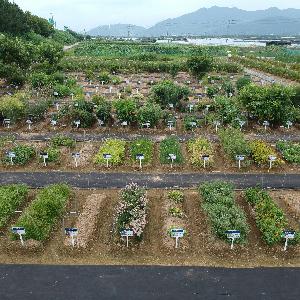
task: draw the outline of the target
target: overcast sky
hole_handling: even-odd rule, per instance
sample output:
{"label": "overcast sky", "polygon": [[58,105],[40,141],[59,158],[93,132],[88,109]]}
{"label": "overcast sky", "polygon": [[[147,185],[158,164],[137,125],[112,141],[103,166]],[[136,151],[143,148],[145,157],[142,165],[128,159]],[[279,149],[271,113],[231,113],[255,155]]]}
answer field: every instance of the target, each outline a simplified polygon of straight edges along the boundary
{"label": "overcast sky", "polygon": [[63,26],[68,26],[74,30],[81,31],[84,29],[88,30],[101,25],[120,23],[140,25],[148,27],[153,25],[158,22],[168,18],[173,18],[196,10],[203,7],[219,6],[236,7],[243,9],[250,10],[265,9],[270,7],[287,8],[300,8],[300,0],[14,0],[23,10],[27,10],[37,15],[48,19],[53,12],[56,21],[59,28],[63,28]]}

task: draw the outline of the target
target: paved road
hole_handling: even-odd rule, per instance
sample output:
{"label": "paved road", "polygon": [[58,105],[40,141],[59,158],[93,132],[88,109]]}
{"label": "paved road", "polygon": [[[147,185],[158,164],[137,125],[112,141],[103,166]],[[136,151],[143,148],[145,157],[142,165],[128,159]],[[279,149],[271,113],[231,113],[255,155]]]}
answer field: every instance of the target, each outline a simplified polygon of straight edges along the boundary
{"label": "paved road", "polygon": [[151,174],[135,172],[136,173],[83,173],[61,172],[36,172],[32,173],[20,172],[0,172],[0,184],[24,183],[34,188],[42,187],[50,184],[61,183],[63,182],[77,188],[97,188],[101,189],[110,188],[123,188],[127,183],[135,182],[143,186],[150,188],[170,188],[177,186],[184,188],[196,187],[201,183],[205,181],[218,180],[223,180],[232,182],[237,189],[241,189],[253,186],[260,185],[264,188],[281,189],[300,189],[300,174],[237,174],[209,173],[185,173],[163,174]]}
{"label": "paved road", "polygon": [[[140,138],[148,138],[158,143],[170,135],[168,134],[143,134],[121,133],[111,133],[93,134],[71,133],[60,133],[66,136],[70,137],[78,141],[101,141],[108,138],[114,138],[121,139],[129,141],[134,140]],[[245,137],[250,140],[257,139],[261,139],[266,141],[275,143],[279,140],[285,140],[289,141],[300,142],[300,134],[253,134]],[[21,141],[45,141],[51,139],[59,133],[36,134],[34,133],[27,135],[29,134],[23,134],[13,133],[9,135],[9,136]],[[200,135],[191,133],[189,134],[182,134],[176,135],[179,139],[184,142],[199,136]],[[211,141],[219,141],[218,136],[214,134],[205,134],[201,135],[204,136]],[[8,136],[8,133],[0,132],[0,137]]]}
{"label": "paved road", "polygon": [[103,300],[107,299],[146,300],[151,299],[176,300],[203,299],[208,300],[229,299],[246,300],[250,299],[257,300],[295,300],[300,299],[300,269],[288,268],[234,269],[212,268],[180,267],[147,267],[79,266],[50,266],[0,265],[0,300],[48,300],[76,300],[80,299],[89,300],[99,299]]}

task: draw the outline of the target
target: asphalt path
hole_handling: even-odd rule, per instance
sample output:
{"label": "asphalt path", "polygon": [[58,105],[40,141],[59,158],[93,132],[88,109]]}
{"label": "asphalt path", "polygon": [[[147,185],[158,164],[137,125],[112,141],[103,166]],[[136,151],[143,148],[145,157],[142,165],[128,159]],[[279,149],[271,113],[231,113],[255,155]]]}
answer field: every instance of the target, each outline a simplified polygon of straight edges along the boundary
{"label": "asphalt path", "polygon": [[238,190],[259,185],[264,188],[277,189],[300,189],[300,174],[253,174],[235,173],[231,174],[227,173],[181,173],[161,174],[134,172],[136,173],[102,173],[98,172],[84,173],[62,172],[53,171],[55,172],[0,172],[0,185],[8,184],[23,183],[33,188],[37,188],[58,183],[66,183],[76,188],[86,189],[87,188],[103,189],[110,188],[122,188],[129,183],[134,182],[142,186],[149,188],[171,188],[176,187],[189,188],[196,187],[201,183],[207,181],[220,180],[232,182]]}
{"label": "asphalt path", "polygon": [[[135,140],[139,138],[147,138],[157,142],[161,141],[171,134],[155,134],[147,133],[143,134],[125,133],[111,133],[109,132],[100,134],[80,133],[55,133],[57,132],[43,134],[37,133],[26,134],[22,133],[14,133],[0,132],[0,137],[6,137],[8,136],[20,141],[46,141],[50,139],[59,134],[72,138],[79,142],[86,141],[102,141],[105,139],[111,138],[122,139],[128,141]],[[276,142],[279,140],[285,140],[289,141],[300,142],[300,134],[290,133],[280,134],[276,134],[265,133],[261,134],[252,134],[245,137],[250,140],[259,139],[264,140],[268,142]],[[191,134],[182,134],[176,135],[180,141],[184,142],[199,136],[199,134],[189,133]],[[202,136],[212,141],[219,141],[218,135],[214,134],[206,134]]]}
{"label": "asphalt path", "polygon": [[137,300],[159,299],[168,300],[203,299],[207,300],[228,299],[279,300],[295,300],[300,299],[300,268],[270,268],[248,269],[238,269],[183,267],[119,266],[49,266],[15,265],[0,265],[0,300],[7,300],[44,300],[49,299],[54,300],[73,300],[82,299],[87,300],[98,299]]}

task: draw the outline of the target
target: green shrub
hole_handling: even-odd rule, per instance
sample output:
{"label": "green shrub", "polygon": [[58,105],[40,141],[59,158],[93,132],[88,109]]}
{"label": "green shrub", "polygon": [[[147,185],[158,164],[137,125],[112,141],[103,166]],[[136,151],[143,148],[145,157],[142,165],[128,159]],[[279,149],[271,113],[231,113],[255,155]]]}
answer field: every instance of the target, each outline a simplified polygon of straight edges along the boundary
{"label": "green shrub", "polygon": [[[52,146],[45,149],[41,152],[47,153],[48,155],[48,159],[46,159],[46,163],[51,163],[51,162],[55,163],[59,162],[60,158],[60,150],[56,147]],[[43,162],[43,157],[40,157],[40,162]]]}
{"label": "green shrub", "polygon": [[69,137],[61,135],[56,135],[56,136],[52,138],[51,143],[54,148],[61,147],[61,146],[70,148],[74,148],[76,144],[76,141],[73,139]]}
{"label": "green shrub", "polygon": [[278,166],[284,163],[284,161],[278,157],[278,155],[276,155],[276,151],[270,146],[263,141],[257,140],[253,141],[252,140],[249,144],[251,151],[253,160],[260,166],[267,165],[269,164],[269,156],[277,156],[277,158],[273,163],[274,166]]}
{"label": "green shrub", "polygon": [[163,81],[160,83],[155,85],[151,90],[151,96],[154,100],[156,102],[161,105],[162,108],[166,108],[169,104],[173,104],[175,108],[176,107],[179,107],[182,100],[186,100],[190,93],[190,91],[187,87],[183,87],[178,85],[171,81]]}
{"label": "green shrub", "polygon": [[[16,156],[13,160],[14,164],[17,165],[25,165],[33,159],[35,155],[35,150],[33,147],[24,145],[17,145],[10,151],[13,152],[17,155]],[[12,162],[10,161],[12,160],[8,157],[6,157],[5,160],[8,163]]]}
{"label": "green shrub", "polygon": [[1,228],[6,225],[11,216],[15,213],[15,210],[19,208],[24,202],[26,199],[28,195],[28,187],[24,185],[8,185],[6,186],[1,186],[0,189],[0,228]]}
{"label": "green shrub", "polygon": [[126,142],[122,140],[112,139],[108,139],[100,148],[98,154],[95,156],[94,161],[97,164],[106,164],[106,160],[104,159],[103,154],[108,154],[112,155],[112,157],[109,162],[111,165],[115,166],[119,165],[123,163],[125,158],[126,144]]}
{"label": "green shrub", "polygon": [[229,241],[225,232],[228,230],[239,230],[241,233],[241,238],[235,242],[242,243],[246,241],[247,235],[249,232],[249,227],[247,223],[246,217],[243,211],[235,204],[234,197],[234,192],[233,185],[229,183],[218,181],[214,182],[207,182],[202,184],[199,188],[199,192],[203,200],[202,206],[204,210],[207,214],[209,218],[214,232],[219,238]]}
{"label": "green shrub", "polygon": [[26,111],[26,115],[31,117],[32,120],[36,122],[44,119],[45,117],[45,115],[52,103],[48,100],[40,100],[39,102],[35,103],[30,103],[27,108]]}
{"label": "green shrub", "polygon": [[[261,233],[263,239],[267,244],[271,246],[282,241],[282,235],[283,231],[288,229],[288,221],[281,208],[275,203],[267,192],[262,190],[259,188],[248,188],[245,193],[246,200],[254,207],[255,211],[255,218],[257,226]],[[295,242],[299,241],[299,232],[298,236]]]}
{"label": "green shrub", "polygon": [[149,102],[147,102],[146,105],[145,105],[138,109],[137,116],[140,127],[141,126],[147,122],[150,122],[150,126],[153,127],[157,125],[162,116],[162,111],[159,105]]}
{"label": "green shrub", "polygon": [[32,239],[40,241],[44,241],[48,239],[53,228],[55,224],[59,217],[61,217],[65,210],[68,200],[70,196],[70,189],[67,185],[61,184],[53,185],[43,189],[32,202],[29,206],[21,216],[17,222],[16,226],[20,227],[24,227],[26,231],[26,239]]}
{"label": "green shrub", "polygon": [[7,96],[1,97],[0,106],[0,112],[3,117],[3,118],[7,118],[14,122],[24,117],[26,112],[26,95],[24,94],[19,94],[21,93],[11,96]]}
{"label": "green shrub", "polygon": [[[184,122],[184,126],[185,130],[190,131],[188,130],[192,130],[199,126],[199,121],[197,117],[195,116],[187,115],[186,117],[185,115]],[[194,124],[191,123],[195,123],[196,125],[196,127],[192,125]]]}
{"label": "green shrub", "polygon": [[300,164],[300,143],[295,143],[284,141],[278,141],[276,145],[277,149],[281,152],[285,160],[289,162],[290,163]]}
{"label": "green shrub", "polygon": [[187,145],[187,149],[190,156],[189,160],[192,165],[195,166],[200,167],[204,167],[204,164],[203,155],[208,155],[210,156],[209,161],[210,166],[214,163],[214,159],[213,154],[214,152],[212,144],[207,139],[203,138],[198,138],[196,139],[190,140]]}
{"label": "green shrub", "polygon": [[171,137],[164,140],[160,143],[160,162],[163,164],[170,164],[171,161],[169,157],[169,154],[173,154],[176,155],[176,160],[174,160],[174,163],[177,164],[182,164],[183,162],[183,156],[181,150],[181,146],[178,139],[174,137]]}
{"label": "green shrub", "polygon": [[143,154],[145,159],[143,161],[144,164],[151,163],[151,162],[153,158],[154,143],[150,140],[146,139],[138,139],[130,144],[130,150],[131,160],[135,162],[136,160],[136,156],[139,154]]}
{"label": "green shrub", "polygon": [[221,143],[222,146],[226,154],[233,160],[235,160],[237,155],[242,155],[249,156],[251,152],[251,150],[249,146],[249,144],[245,139],[244,135],[240,130],[232,128],[227,128],[229,129],[220,130],[219,132],[219,136]]}
{"label": "green shrub", "polygon": [[96,111],[96,115],[98,119],[103,121],[105,125],[107,123],[111,117],[111,114],[112,106],[111,102],[104,99],[94,98],[93,97],[93,101],[97,106]]}
{"label": "green shrub", "polygon": [[137,107],[136,102],[130,99],[120,99],[113,103],[116,110],[117,118],[122,122],[126,121],[129,123],[131,123],[136,122],[137,118]]}

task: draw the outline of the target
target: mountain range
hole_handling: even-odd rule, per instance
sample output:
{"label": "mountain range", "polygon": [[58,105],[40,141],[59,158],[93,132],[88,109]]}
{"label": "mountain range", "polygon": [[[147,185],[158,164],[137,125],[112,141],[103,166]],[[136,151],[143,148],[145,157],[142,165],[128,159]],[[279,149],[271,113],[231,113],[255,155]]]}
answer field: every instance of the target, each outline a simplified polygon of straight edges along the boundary
{"label": "mountain range", "polygon": [[241,35],[300,35],[300,9],[293,9],[293,8],[281,10],[274,7],[265,10],[249,11],[236,8],[219,7],[214,6],[210,8],[202,8],[196,11],[176,18],[164,20],[149,28],[128,24],[123,24],[105,25],[92,29],[87,33],[93,36],[134,37],[142,37],[177,36],[183,36],[187,35],[192,36],[209,35],[207,36]]}

